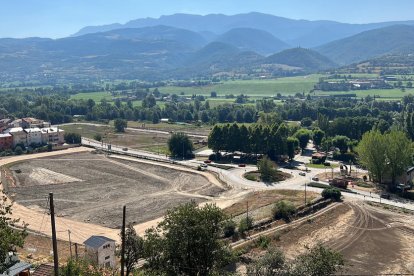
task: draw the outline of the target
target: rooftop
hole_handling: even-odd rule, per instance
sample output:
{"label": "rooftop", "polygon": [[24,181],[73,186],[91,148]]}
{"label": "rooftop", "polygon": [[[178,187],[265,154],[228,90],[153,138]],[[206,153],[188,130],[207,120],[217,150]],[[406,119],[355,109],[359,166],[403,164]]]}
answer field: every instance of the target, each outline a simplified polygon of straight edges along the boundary
{"label": "rooftop", "polygon": [[40,132],[41,132],[40,128],[28,128],[26,129],[23,130],[27,133]]}
{"label": "rooftop", "polygon": [[0,138],[3,138],[12,137],[12,135],[8,133],[3,133],[5,134],[0,134]]}
{"label": "rooftop", "polygon": [[12,128],[8,130],[8,133],[12,133],[23,132],[23,128],[21,127],[14,127],[16,128]]}
{"label": "rooftop", "polygon": [[30,268],[31,266],[30,264],[23,262],[18,262],[7,270],[2,274],[0,274],[0,276],[13,276],[17,275],[22,272]]}
{"label": "rooftop", "polygon": [[102,236],[92,236],[85,241],[84,240],[84,245],[94,248],[98,248],[104,245],[105,243],[110,242],[115,242],[115,241],[109,238]]}

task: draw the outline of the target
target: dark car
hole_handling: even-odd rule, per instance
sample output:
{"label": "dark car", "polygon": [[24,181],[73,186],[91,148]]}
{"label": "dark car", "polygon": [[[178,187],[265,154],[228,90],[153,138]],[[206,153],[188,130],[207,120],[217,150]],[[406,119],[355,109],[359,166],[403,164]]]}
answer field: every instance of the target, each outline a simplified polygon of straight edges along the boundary
{"label": "dark car", "polygon": [[237,166],[242,167],[246,167],[246,164],[240,164]]}
{"label": "dark car", "polygon": [[381,192],[380,197],[386,199],[390,199],[391,197],[391,195],[387,193],[382,193]]}
{"label": "dark car", "polygon": [[204,163],[209,164],[213,161],[210,160],[205,160]]}

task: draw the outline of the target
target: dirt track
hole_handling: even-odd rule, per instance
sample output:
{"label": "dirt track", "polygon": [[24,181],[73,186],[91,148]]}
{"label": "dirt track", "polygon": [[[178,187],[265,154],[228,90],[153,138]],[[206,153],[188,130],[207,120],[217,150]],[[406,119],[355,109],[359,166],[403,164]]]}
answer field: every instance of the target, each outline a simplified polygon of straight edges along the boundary
{"label": "dirt track", "polygon": [[[228,191],[220,197],[215,197],[215,193],[224,190],[222,184],[212,174],[204,172],[195,172],[187,168],[145,161],[137,163],[132,163],[122,158],[115,158],[107,161],[112,167],[117,166],[129,170],[141,171],[144,175],[153,174],[154,165],[159,165],[163,167],[176,170],[175,174],[184,175],[183,185],[173,185],[172,189],[178,198],[187,201],[193,199],[203,202],[214,202],[222,208],[229,206],[244,196],[248,191]],[[71,177],[64,173],[58,173],[53,178],[55,182],[47,185],[36,185],[42,184],[38,177],[34,177],[31,183],[26,184],[30,187],[25,187],[25,181],[21,180],[20,187],[12,187],[26,206],[15,203],[13,209],[13,217],[20,218],[22,222],[28,223],[30,229],[50,235],[50,220],[45,211],[47,202],[46,197],[49,191],[58,188],[63,185],[70,186],[77,185],[81,188],[85,183],[80,176],[86,168],[80,166]],[[72,229],[72,241],[81,243],[91,235],[96,234],[105,235],[115,240],[119,240],[118,230],[84,221],[84,216],[75,220],[71,218],[57,217],[57,234],[59,239],[68,240],[67,229]],[[59,162],[68,162],[66,155],[72,153],[79,153],[83,155],[91,150],[87,148],[76,148],[71,150],[21,156],[0,160],[0,165],[33,159],[33,163],[42,158],[52,164]],[[62,190],[62,198],[56,196],[56,205],[60,205],[60,215],[70,215],[64,212],[65,206],[81,205],[86,202],[81,197],[83,193],[79,190],[80,196],[76,196],[69,191]],[[146,229],[155,225],[161,220],[162,212],[157,216],[150,212],[145,211],[139,213],[143,216],[148,216],[135,226],[138,233],[143,234]],[[186,172],[197,173],[195,179],[201,179],[204,184],[194,189],[192,183],[194,178],[185,177]],[[88,213],[93,213],[105,216],[106,215],[100,208],[92,210],[78,206],[79,210]],[[177,177],[158,175],[159,180],[162,184],[164,178],[177,184]],[[170,199],[167,195],[164,205],[157,204],[156,208],[170,208]],[[47,166],[42,172],[45,177],[53,173],[52,166]],[[87,158],[83,157],[83,163],[94,163],[90,153]],[[60,183],[63,178],[69,179],[69,183],[65,184]],[[121,221],[120,215],[115,215],[112,220]],[[153,194],[165,196],[166,192],[160,191]],[[140,163],[147,163],[146,169],[142,170],[143,165],[137,165]],[[25,193],[26,188],[33,189],[31,193]],[[100,196],[105,193],[94,191]],[[82,181],[73,182],[76,178]],[[71,199],[63,198],[71,195]],[[123,203],[119,203],[119,210]],[[30,172],[26,177],[30,176]]]}
{"label": "dirt track", "polygon": [[412,245],[414,241],[414,224],[412,215],[393,213],[358,202],[348,202],[301,226],[284,233],[279,241],[274,244],[283,248],[288,257],[292,258],[305,251],[305,247],[311,247],[320,243],[342,253],[346,260],[346,267],[345,274],[360,274],[368,275],[404,273],[414,273],[414,249]]}

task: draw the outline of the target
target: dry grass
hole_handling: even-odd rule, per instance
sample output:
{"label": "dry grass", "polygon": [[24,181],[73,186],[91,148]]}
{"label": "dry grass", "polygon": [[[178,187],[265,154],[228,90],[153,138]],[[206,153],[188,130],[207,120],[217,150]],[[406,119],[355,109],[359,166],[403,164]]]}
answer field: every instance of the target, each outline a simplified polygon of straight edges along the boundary
{"label": "dry grass", "polygon": [[[295,206],[299,206],[304,204],[304,199],[305,195],[303,191],[283,190],[271,190],[265,191],[253,192],[249,194],[242,200],[232,205],[224,210],[226,214],[232,216],[236,216],[241,215],[245,213],[247,208],[247,203],[249,207],[249,212],[258,210],[262,208],[270,206],[279,201],[283,200],[287,200],[292,202]],[[310,201],[316,198],[318,194],[311,192],[307,192],[307,200]],[[270,209],[269,214],[270,216]]]}

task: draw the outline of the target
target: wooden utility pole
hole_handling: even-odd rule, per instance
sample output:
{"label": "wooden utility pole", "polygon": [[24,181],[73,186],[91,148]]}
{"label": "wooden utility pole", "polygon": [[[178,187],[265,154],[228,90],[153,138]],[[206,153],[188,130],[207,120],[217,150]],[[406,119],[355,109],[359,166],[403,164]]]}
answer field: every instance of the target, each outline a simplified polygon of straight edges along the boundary
{"label": "wooden utility pole", "polygon": [[75,243],[75,260],[78,261],[78,245],[79,244]]}
{"label": "wooden utility pole", "polygon": [[123,209],[123,218],[122,225],[121,240],[122,244],[121,245],[121,276],[124,276],[125,257],[125,232],[126,214],[126,207],[124,204]]}
{"label": "wooden utility pole", "polygon": [[71,238],[70,234],[71,234],[70,230],[68,229],[69,242],[70,250],[70,256],[72,260],[72,249]]}
{"label": "wooden utility pole", "polygon": [[54,267],[54,272],[55,276],[58,276],[59,274],[58,252],[57,245],[56,230],[55,223],[54,204],[53,197],[53,193],[49,193],[50,211],[51,218],[52,238],[53,247]]}

